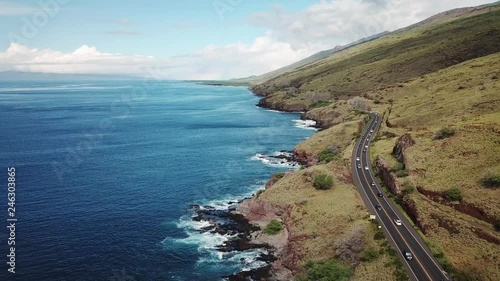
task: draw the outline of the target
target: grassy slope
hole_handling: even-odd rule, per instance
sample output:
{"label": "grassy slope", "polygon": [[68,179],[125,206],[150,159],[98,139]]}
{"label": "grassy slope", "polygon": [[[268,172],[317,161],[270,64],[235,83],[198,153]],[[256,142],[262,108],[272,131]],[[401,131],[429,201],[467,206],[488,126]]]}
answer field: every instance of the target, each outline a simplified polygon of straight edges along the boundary
{"label": "grassy slope", "polygon": [[[368,214],[358,193],[352,185],[349,164],[350,153],[346,153],[341,158],[327,164],[316,165],[287,175],[259,196],[259,200],[264,200],[289,210],[285,220],[290,236],[293,257],[298,265],[303,265],[306,261],[328,259],[335,256],[335,244],[344,236],[349,234],[353,229],[360,228],[365,231],[365,248],[372,247],[383,253],[371,262],[362,262],[356,267],[354,276],[356,280],[396,280],[394,275],[395,267],[391,262],[391,257],[385,251],[382,242],[373,240],[374,230],[368,220]],[[359,116],[356,120],[317,134],[298,146],[309,152],[316,154],[318,147],[327,147],[333,144],[342,143],[342,147],[345,151],[349,151],[349,147],[354,141],[351,134],[358,131],[358,122],[363,118]],[[326,174],[334,177],[334,186],[331,190],[321,191],[315,189],[312,182],[315,175]],[[386,268],[384,271],[379,268]],[[332,140],[332,135],[336,136]]]}
{"label": "grassy slope", "polygon": [[332,100],[362,94],[368,89],[377,89],[404,82],[419,76],[474,58],[479,57],[500,51],[500,7],[487,8],[492,11],[482,15],[471,16],[430,26],[421,26],[406,32],[397,32],[374,41],[353,47],[337,53],[328,58],[281,75],[262,84],[255,86],[258,90],[267,94],[272,101],[282,101],[286,103],[301,103],[309,106],[314,100]]}
{"label": "grassy slope", "polygon": [[[383,129],[400,135],[409,132],[417,144],[407,150],[407,168],[410,172],[410,177],[398,180],[402,183],[407,182],[414,186],[420,186],[428,190],[441,192],[456,186],[461,190],[464,198],[462,202],[480,208],[489,216],[500,220],[500,190],[486,189],[481,184],[481,178],[488,170],[500,174],[500,80],[494,77],[500,77],[500,52],[436,72],[399,87],[388,89],[378,94],[395,100],[388,120],[396,127]],[[426,238],[441,249],[452,264],[459,269],[472,270],[486,280],[500,280],[500,258],[499,245],[485,240],[477,234],[478,229],[500,240],[500,235],[494,231],[492,224],[459,212],[444,204],[437,203],[418,193],[409,195],[417,202],[417,207],[424,221],[430,227]],[[397,138],[379,140],[372,151],[373,155],[380,155],[394,163],[395,159],[390,154]],[[444,127],[450,127],[456,129],[456,135],[443,140],[433,140],[434,133]],[[388,105],[378,107],[381,112]]]}
{"label": "grassy slope", "polygon": [[[393,165],[397,162],[390,154],[398,137],[386,137],[387,131],[398,136],[409,132],[417,143],[406,151],[410,177],[397,179],[399,182],[423,187],[431,191],[442,191],[451,187],[458,187],[464,195],[463,201],[484,210],[488,216],[500,218],[500,191],[486,189],[480,186],[480,179],[487,170],[500,172],[500,99],[499,93],[500,45],[500,9],[496,7],[455,20],[448,20],[395,34],[339,52],[327,59],[273,79],[259,86],[261,91],[267,92],[268,98],[282,102],[311,104],[316,100],[331,100],[332,104],[308,111],[309,116],[324,120],[330,127],[297,146],[301,150],[316,156],[326,148],[336,145],[343,149],[342,157],[329,164],[316,166],[288,175],[263,194],[262,199],[281,205],[292,206],[289,222],[290,231],[310,239],[297,240],[299,263],[336,256],[329,246],[358,224],[369,230],[365,217],[366,212],[358,195],[349,180],[348,161],[352,147],[352,137],[358,130],[362,119],[344,99],[354,95],[363,96],[371,109],[383,113],[393,104],[389,118],[394,128],[383,127],[379,138],[371,152],[373,157],[380,155]],[[479,278],[469,280],[500,280],[500,262],[499,246],[480,237],[478,230],[500,239],[491,224],[454,210],[450,206],[433,201],[416,191],[410,195],[428,229],[426,239],[435,251],[441,251],[454,268]],[[394,266],[387,261],[391,258],[386,253],[371,263],[362,262],[355,271],[355,280],[394,280]],[[335,177],[336,186],[330,191],[315,191],[309,178],[317,172],[328,173]],[[433,140],[434,133],[443,127],[456,128],[456,136],[443,140]],[[367,235],[367,244],[378,243]],[[384,266],[389,266],[392,270],[379,270]],[[380,275],[375,278],[373,271]]]}

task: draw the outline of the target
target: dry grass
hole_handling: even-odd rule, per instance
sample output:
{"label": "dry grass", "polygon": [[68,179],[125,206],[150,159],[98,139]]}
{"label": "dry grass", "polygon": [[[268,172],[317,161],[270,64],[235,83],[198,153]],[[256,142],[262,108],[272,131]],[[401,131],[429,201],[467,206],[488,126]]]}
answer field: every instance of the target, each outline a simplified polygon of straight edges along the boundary
{"label": "dry grass", "polygon": [[[463,202],[483,211],[487,215],[500,220],[500,190],[484,188],[481,184],[481,179],[487,171],[500,173],[500,79],[500,53],[466,62],[425,76],[400,86],[373,93],[395,101],[389,117],[390,122],[395,128],[383,128],[382,131],[390,131],[399,135],[410,133],[415,141],[415,145],[406,150],[407,168],[410,172],[410,176],[399,181],[422,187],[427,190],[439,192],[455,187],[462,191]],[[453,266],[459,270],[470,270],[485,280],[500,280],[500,256],[499,245],[487,240],[476,232],[481,231],[500,240],[500,235],[494,231],[491,224],[455,210],[448,206],[435,202],[417,192],[411,195],[427,228],[427,241],[441,249]],[[373,145],[372,156],[380,155],[393,164],[397,161],[390,154],[397,138],[382,138]],[[445,127],[453,128],[456,132],[453,136],[440,140],[433,139],[436,132]]]}
{"label": "dry grass", "polygon": [[[481,222],[456,211],[451,208],[431,201],[420,196],[413,196],[416,202],[418,210],[421,212],[422,217],[431,230],[427,235],[426,239],[433,248],[436,247],[444,253],[448,261],[456,268],[460,270],[472,270],[477,273],[482,280],[500,280],[500,255],[499,246],[488,242],[478,237],[474,231],[478,229],[483,229]],[[443,228],[443,223],[449,226]]]}
{"label": "dry grass", "polygon": [[[309,139],[297,145],[295,149],[305,151],[313,155],[317,155],[321,152],[333,145],[339,145],[343,150],[354,142],[353,138],[353,134],[357,132],[359,120],[357,121],[352,121],[340,124],[323,131],[318,132]],[[342,156],[350,159],[350,154]]]}
{"label": "dry grass", "polygon": [[[337,242],[354,230],[361,228],[366,232],[366,240],[367,246],[377,246],[377,242],[373,240],[372,227],[368,221],[368,214],[356,189],[341,176],[349,172],[349,167],[344,166],[340,160],[326,165],[318,165],[292,173],[288,174],[260,196],[258,200],[266,200],[289,211],[285,221],[290,234],[290,238],[298,254],[298,264],[302,265],[309,260],[320,260],[335,257],[335,246]],[[375,274],[371,271],[378,267],[383,267],[389,258],[384,254],[370,262],[361,262],[356,268],[355,272],[356,280],[393,280],[393,269],[379,271]],[[334,177],[334,187],[329,190],[316,190],[313,186],[312,179],[319,174],[326,174]]]}
{"label": "dry grass", "polygon": [[[463,196],[463,202],[500,222],[500,190],[481,187],[481,179],[488,171],[500,174],[500,56],[497,36],[500,29],[500,11],[499,6],[480,16],[469,16],[456,20],[450,20],[397,33],[340,52],[326,59],[280,76],[261,85],[275,102],[310,105],[317,96],[331,95],[332,104],[309,111],[309,115],[323,120],[334,127],[318,133],[295,148],[316,155],[335,144],[343,149],[342,158],[325,165],[319,165],[287,175],[261,196],[265,199],[290,210],[287,224],[297,246],[299,261],[326,259],[335,256],[335,242],[358,226],[370,232],[371,226],[366,220],[367,213],[357,192],[350,181],[349,164],[353,143],[352,136],[358,131],[363,115],[357,115],[343,98],[358,94],[368,99],[371,109],[384,114],[392,126],[382,128],[371,149],[372,160],[379,154],[393,166],[396,162],[391,153],[397,139],[386,133],[394,133],[397,137],[409,132],[417,144],[406,150],[408,177],[398,180],[436,193],[454,187],[461,189]],[[416,191],[409,195],[414,202],[428,234],[425,238],[434,249],[439,249],[458,271],[470,271],[482,280],[500,280],[500,268],[499,233],[494,230],[492,224],[456,210],[442,202],[436,202]],[[394,267],[387,269],[389,257],[384,255],[369,263],[363,261],[355,270],[354,280],[394,280]],[[311,177],[319,172],[334,176],[335,185],[331,190],[319,191],[313,187]],[[442,128],[454,128],[456,135],[440,140],[434,140],[435,133]],[[367,236],[367,244],[376,247],[378,242]],[[298,86],[292,94],[287,89]]]}
{"label": "dry grass", "polygon": [[[329,97],[333,101],[335,97],[345,99],[349,97],[361,95],[370,90],[384,89],[468,60],[487,55],[500,51],[500,43],[497,39],[500,34],[500,9],[498,5],[482,15],[469,16],[430,25],[425,25],[402,32],[392,34],[373,41],[338,52],[327,58],[281,75],[262,84],[257,87],[269,94],[273,100],[285,103],[301,103],[309,107],[313,96]],[[291,95],[284,95],[288,91]]]}

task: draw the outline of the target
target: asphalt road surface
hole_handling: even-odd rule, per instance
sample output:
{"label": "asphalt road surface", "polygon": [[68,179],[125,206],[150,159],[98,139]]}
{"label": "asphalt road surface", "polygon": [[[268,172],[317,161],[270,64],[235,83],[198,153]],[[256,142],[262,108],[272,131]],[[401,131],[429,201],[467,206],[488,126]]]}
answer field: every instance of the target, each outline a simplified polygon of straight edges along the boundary
{"label": "asphalt road surface", "polygon": [[[353,175],[353,179],[362,197],[365,204],[376,217],[383,229],[386,237],[393,246],[406,269],[411,280],[426,281],[433,281],[450,280],[442,268],[434,258],[422,239],[409,222],[403,215],[392,200],[387,197],[384,191],[376,182],[371,166],[370,157],[370,143],[373,138],[380,127],[382,119],[377,113],[370,113],[371,118],[354,149],[351,161]],[[404,249],[412,254],[412,260],[407,260],[403,254]],[[401,225],[397,225],[395,219],[399,219]],[[377,194],[381,193],[382,197]]]}

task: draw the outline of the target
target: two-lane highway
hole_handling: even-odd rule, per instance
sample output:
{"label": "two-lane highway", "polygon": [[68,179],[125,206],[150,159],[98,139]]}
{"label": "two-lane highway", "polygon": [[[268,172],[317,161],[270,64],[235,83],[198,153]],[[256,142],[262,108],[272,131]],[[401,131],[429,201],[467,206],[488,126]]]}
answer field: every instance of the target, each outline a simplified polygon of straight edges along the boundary
{"label": "two-lane highway", "polygon": [[[434,258],[422,239],[392,201],[386,197],[383,189],[377,184],[371,167],[370,156],[370,143],[381,125],[382,119],[377,113],[370,113],[371,118],[354,149],[351,161],[352,165],[353,179],[362,197],[365,204],[373,214],[375,214],[384,231],[385,236],[396,250],[406,269],[411,280],[422,281],[433,281],[450,280]],[[410,260],[404,257],[403,250],[411,253],[412,259]]]}

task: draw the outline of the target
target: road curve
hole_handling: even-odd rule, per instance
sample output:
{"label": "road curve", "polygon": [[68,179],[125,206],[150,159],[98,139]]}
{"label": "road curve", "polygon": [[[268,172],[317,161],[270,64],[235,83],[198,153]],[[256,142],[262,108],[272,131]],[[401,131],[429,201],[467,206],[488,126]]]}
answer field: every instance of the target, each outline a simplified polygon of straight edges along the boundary
{"label": "road curve", "polygon": [[[433,281],[450,280],[442,268],[434,258],[422,239],[391,199],[388,199],[382,188],[377,184],[371,167],[370,156],[370,143],[381,125],[382,119],[377,113],[370,113],[370,121],[362,133],[352,153],[351,164],[354,182],[358,189],[365,204],[372,214],[376,215],[378,221],[382,227],[386,237],[396,251],[400,259],[407,270],[409,278],[414,281]],[[409,250],[413,257],[412,261],[405,259],[403,255],[403,250]],[[401,219],[401,226],[395,224],[394,219]],[[383,198],[378,196],[379,192],[382,193]],[[381,207],[380,211],[376,209],[377,205]]]}

